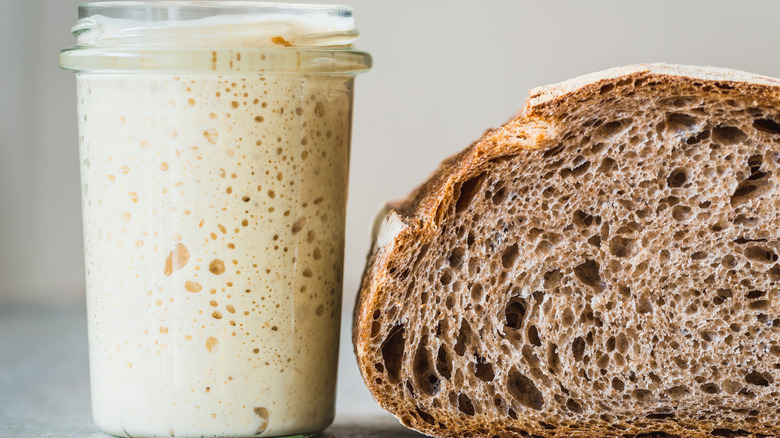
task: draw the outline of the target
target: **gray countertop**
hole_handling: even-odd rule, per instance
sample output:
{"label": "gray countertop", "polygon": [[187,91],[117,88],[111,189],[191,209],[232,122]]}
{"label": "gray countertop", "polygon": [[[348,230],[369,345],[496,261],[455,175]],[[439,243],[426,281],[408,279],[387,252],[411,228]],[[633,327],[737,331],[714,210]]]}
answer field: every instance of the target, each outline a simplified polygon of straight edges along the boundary
{"label": "gray countertop", "polygon": [[[88,380],[88,366],[86,328],[86,314],[82,311],[49,311],[25,309],[0,308],[0,437],[27,438],[63,437],[67,438],[106,437],[91,420]],[[351,349],[348,330],[342,330],[336,422],[323,434],[323,438],[419,438],[424,436],[405,429],[393,417],[381,410],[371,398],[360,378]],[[343,327],[348,328],[348,313],[345,313]]]}

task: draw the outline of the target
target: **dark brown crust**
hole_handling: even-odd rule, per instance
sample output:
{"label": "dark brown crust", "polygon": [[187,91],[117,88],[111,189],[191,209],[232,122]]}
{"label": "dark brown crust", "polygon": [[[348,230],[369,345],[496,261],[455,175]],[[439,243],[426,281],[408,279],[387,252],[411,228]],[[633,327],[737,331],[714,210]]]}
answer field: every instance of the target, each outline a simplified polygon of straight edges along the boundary
{"label": "dark brown crust", "polygon": [[[384,296],[382,292],[388,276],[387,263],[398,255],[396,248],[409,242],[425,240],[437,232],[439,206],[453,202],[453,186],[478,174],[495,158],[513,155],[517,150],[546,148],[555,143],[558,130],[555,121],[570,108],[600,92],[604,88],[629,82],[660,83],[700,87],[703,94],[709,93],[749,95],[780,104],[780,80],[729,70],[657,64],[621,67],[580,77],[558,84],[532,90],[524,110],[515,118],[500,128],[492,131],[460,153],[447,159],[428,180],[412,192],[406,200],[388,206],[389,215],[402,224],[391,236],[378,239],[369,255],[354,313],[353,342],[361,374],[372,395],[383,408],[399,417],[399,413],[393,409],[394,403],[387,395],[379,392],[367,378],[366,371],[372,364],[364,363],[364,349],[369,343],[373,310],[384,307]],[[551,432],[544,430],[511,431],[503,428],[508,425],[494,424],[482,425],[486,436],[516,437],[534,435],[548,436]],[[463,431],[444,430],[423,422],[408,423],[401,418],[406,425],[426,434],[441,437],[460,437]],[[692,432],[674,424],[665,424],[656,429],[682,437],[698,437],[711,436]],[[628,436],[646,431],[638,427],[623,431]],[[571,434],[584,437],[593,434]],[[475,432],[470,436],[484,436]]]}

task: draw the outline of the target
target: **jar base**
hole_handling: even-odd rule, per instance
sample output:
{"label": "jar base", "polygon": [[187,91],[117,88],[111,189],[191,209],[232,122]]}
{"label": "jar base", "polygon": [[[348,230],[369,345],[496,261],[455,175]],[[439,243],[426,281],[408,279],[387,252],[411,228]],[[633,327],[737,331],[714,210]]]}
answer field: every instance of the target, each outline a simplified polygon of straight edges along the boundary
{"label": "jar base", "polygon": [[[126,432],[122,433],[113,432],[103,429],[103,432],[109,435],[120,438],[156,438],[161,437],[168,438],[172,437],[179,438],[214,438],[218,437],[249,438],[259,437],[262,435],[192,435],[186,434],[182,435],[174,434],[166,434],[162,435],[156,434],[130,434]],[[299,434],[283,435],[276,435],[265,437],[266,438],[313,438],[321,435],[324,430],[322,431]]]}

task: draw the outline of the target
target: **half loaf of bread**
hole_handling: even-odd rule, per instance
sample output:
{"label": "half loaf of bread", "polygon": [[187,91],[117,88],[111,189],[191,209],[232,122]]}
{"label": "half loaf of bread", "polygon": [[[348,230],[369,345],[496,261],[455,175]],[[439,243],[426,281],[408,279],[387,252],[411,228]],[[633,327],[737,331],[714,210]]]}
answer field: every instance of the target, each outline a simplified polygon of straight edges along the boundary
{"label": "half loaf of bread", "polygon": [[664,65],[639,65],[605,71],[534,90],[522,114],[452,158],[404,202],[394,206],[383,219],[366,270],[355,313],[353,341],[363,379],[377,401],[409,427],[437,437],[722,437],[780,435],[780,80],[730,70]]}

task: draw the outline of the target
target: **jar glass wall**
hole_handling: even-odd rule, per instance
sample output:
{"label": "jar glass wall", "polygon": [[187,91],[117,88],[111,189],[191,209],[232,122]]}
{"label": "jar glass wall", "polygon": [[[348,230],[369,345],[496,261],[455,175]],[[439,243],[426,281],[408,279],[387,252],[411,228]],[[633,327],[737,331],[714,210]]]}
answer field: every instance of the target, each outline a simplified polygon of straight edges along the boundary
{"label": "jar glass wall", "polygon": [[371,57],[350,47],[356,35],[348,7],[284,6],[245,2],[112,2],[81,6],[82,19],[74,29],[78,45],[61,53],[61,65],[77,73],[78,107],[92,396],[94,420],[107,432],[122,436],[286,436],[324,431],[333,419],[344,247],[344,228],[354,75],[369,68]]}

